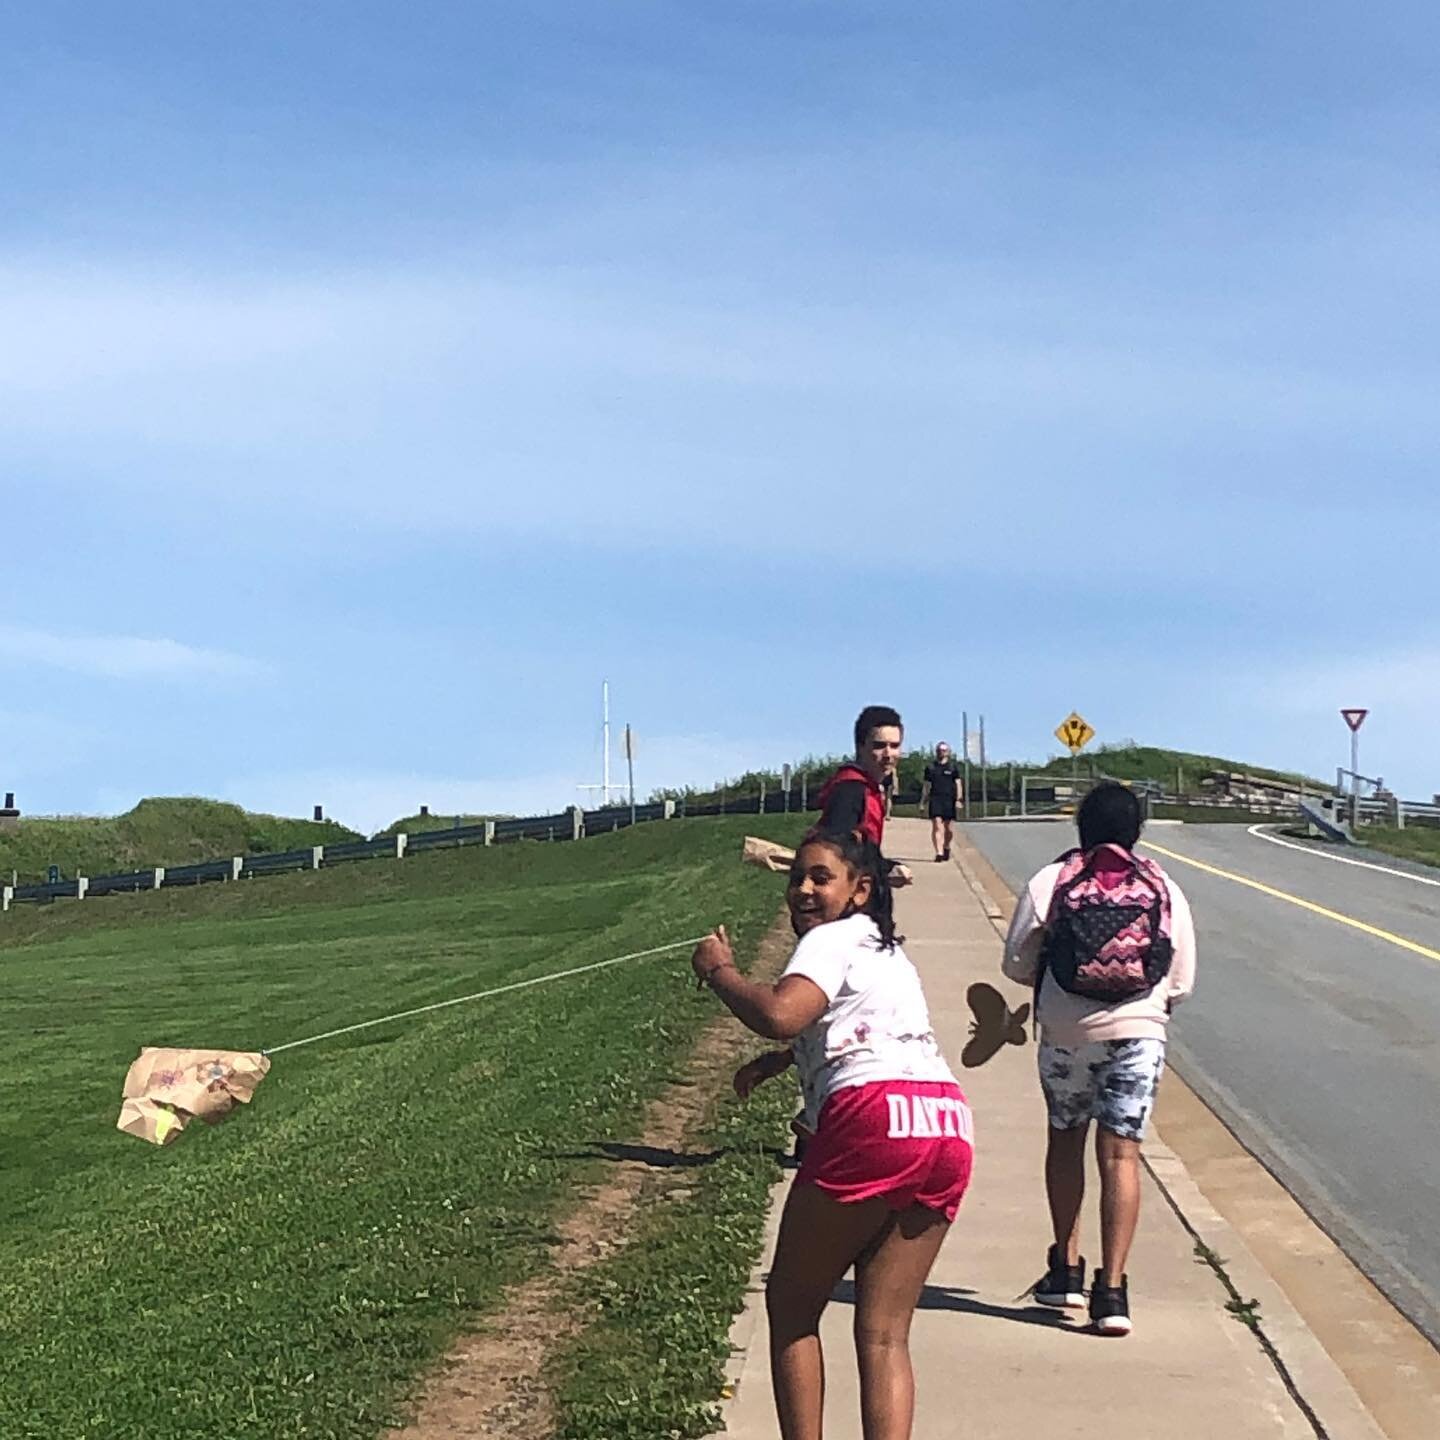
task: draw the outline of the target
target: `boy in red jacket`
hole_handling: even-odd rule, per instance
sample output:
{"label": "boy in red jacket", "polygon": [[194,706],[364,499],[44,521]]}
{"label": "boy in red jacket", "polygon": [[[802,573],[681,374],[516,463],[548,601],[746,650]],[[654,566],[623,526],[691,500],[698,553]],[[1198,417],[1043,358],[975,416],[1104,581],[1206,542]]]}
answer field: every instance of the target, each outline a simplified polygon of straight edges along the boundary
{"label": "boy in red jacket", "polygon": [[[858,716],[854,726],[855,760],[841,765],[820,792],[821,818],[819,826],[830,831],[857,832],[882,849],[886,811],[885,780],[894,782],[903,743],[903,724],[898,712],[887,706],[867,706]],[[888,876],[891,887],[909,884],[913,876],[905,866],[890,862]]]}

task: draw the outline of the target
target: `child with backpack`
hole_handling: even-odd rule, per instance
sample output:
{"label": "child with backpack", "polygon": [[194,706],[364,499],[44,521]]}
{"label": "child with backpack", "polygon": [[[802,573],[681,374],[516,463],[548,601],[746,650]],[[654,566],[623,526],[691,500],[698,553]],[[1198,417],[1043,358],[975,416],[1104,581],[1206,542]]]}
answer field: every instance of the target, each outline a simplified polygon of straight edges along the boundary
{"label": "child with backpack", "polygon": [[791,1045],[748,1062],[734,1077],[741,1098],[794,1064],[798,1070],[809,1122],[815,1131],[786,1202],[766,1291],[773,1385],[783,1437],[819,1437],[825,1380],[818,1325],[836,1284],[854,1265],[856,1296],[855,1340],[860,1379],[862,1427],[866,1440],[907,1440],[912,1431],[915,1387],[907,1343],[914,1309],[969,1182],[974,1151],[969,1108],[933,1034],[920,979],[896,937],[887,873],[876,844],[848,830],[812,832],[802,843],[791,870],[786,900],[798,943],[778,983],[749,981],[736,967],[723,928],[700,944],[691,959],[696,974],[748,1029]]}
{"label": "child with backpack", "polygon": [[1155,862],[1134,853],[1143,823],[1135,793],[1120,783],[1104,782],[1089,791],[1078,812],[1079,846],[1033,876],[1019,898],[1007,938],[1002,968],[1010,979],[1035,987],[1037,1020],[1040,1028],[1039,1070],[1049,1118],[1045,1179],[1054,1237],[1043,1278],[1032,1289],[1037,1303],[1057,1307],[1085,1307],[1085,1262],[1079,1251],[1080,1216],[1084,1197],[1086,1138],[1094,1120],[1101,1185],[1102,1264],[1095,1273],[1088,1301],[1090,1321],[1101,1335],[1131,1334],[1126,1263],[1140,1213],[1140,1146],[1164,1067],[1168,1021],[1173,1008],[1192,993],[1195,974],[1195,934],[1190,909],[1183,892]]}

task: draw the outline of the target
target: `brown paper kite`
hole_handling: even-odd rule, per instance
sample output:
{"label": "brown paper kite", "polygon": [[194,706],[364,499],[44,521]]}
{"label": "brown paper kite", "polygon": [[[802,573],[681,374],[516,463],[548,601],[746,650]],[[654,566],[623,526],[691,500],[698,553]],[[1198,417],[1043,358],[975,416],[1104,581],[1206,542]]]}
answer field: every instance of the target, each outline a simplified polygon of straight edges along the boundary
{"label": "brown paper kite", "polygon": [[193,1117],[215,1124],[239,1103],[247,1103],[271,1066],[267,1055],[255,1053],[145,1047],[130,1068],[124,1082],[122,1107],[116,1128],[160,1146],[173,1142]]}

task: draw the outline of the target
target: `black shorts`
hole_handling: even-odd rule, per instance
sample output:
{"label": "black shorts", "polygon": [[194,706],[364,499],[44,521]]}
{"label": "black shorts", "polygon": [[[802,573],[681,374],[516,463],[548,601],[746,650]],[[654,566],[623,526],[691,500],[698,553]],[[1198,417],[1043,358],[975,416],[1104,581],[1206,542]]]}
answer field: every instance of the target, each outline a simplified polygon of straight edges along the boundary
{"label": "black shorts", "polygon": [[957,802],[953,800],[946,801],[933,798],[929,801],[928,810],[929,818],[954,822],[957,817]]}

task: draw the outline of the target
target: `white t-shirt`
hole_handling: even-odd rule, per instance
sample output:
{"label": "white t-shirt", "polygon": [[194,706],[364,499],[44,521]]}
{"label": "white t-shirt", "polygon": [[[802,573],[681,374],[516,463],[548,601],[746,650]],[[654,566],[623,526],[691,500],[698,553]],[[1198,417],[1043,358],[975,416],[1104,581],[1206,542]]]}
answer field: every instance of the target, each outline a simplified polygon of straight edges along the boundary
{"label": "white t-shirt", "polygon": [[792,1044],[805,1101],[806,1123],[814,1129],[826,1099],[839,1089],[885,1080],[955,1081],[935,1039],[918,973],[901,948],[883,950],[875,923],[869,916],[857,915],[815,927],[800,939],[782,976],[802,976],[820,987],[829,1002],[822,1016],[798,1036]]}

